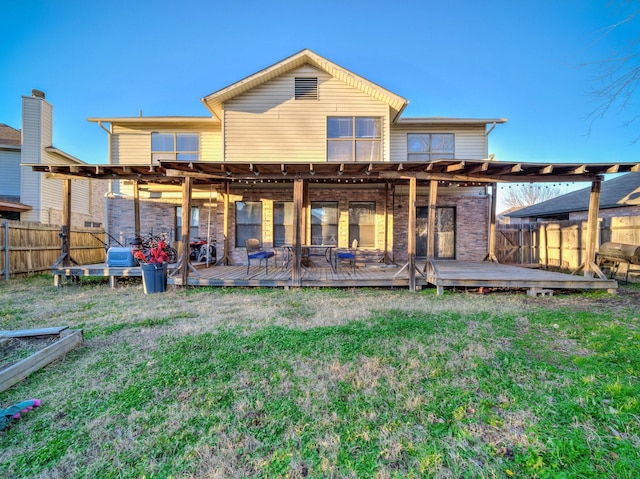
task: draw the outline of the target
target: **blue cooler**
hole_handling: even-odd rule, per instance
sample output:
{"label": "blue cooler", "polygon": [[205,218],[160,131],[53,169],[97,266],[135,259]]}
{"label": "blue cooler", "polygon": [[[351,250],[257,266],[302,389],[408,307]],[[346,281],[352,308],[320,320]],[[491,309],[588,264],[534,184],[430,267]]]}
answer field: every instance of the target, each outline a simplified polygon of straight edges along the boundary
{"label": "blue cooler", "polygon": [[107,265],[110,267],[131,267],[138,266],[138,263],[134,257],[133,253],[131,248],[123,247],[110,247],[107,252]]}

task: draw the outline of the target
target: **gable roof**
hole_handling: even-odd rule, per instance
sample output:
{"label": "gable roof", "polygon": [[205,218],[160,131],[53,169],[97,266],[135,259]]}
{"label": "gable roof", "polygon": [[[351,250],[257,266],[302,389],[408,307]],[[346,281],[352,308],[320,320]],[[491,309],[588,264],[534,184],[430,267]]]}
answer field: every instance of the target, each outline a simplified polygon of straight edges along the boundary
{"label": "gable roof", "polygon": [[[506,216],[519,218],[526,217],[543,217],[579,211],[588,211],[589,205],[591,186],[583,189],[568,193],[534,205],[506,214]],[[640,205],[640,171],[626,174],[617,178],[605,181],[601,184],[600,201],[600,209]]]}
{"label": "gable roof", "polygon": [[363,78],[307,49],[305,49],[287,58],[205,97],[201,99],[204,104],[216,117],[221,118],[222,107],[223,103],[256,87],[303,65],[308,64],[315,68],[325,72],[337,79],[389,105],[394,113],[393,118],[397,118],[408,103],[407,100],[384,88]]}
{"label": "gable roof", "polygon": [[14,146],[21,147],[21,134],[20,130],[15,129],[5,124],[0,124],[0,145],[5,146]]}

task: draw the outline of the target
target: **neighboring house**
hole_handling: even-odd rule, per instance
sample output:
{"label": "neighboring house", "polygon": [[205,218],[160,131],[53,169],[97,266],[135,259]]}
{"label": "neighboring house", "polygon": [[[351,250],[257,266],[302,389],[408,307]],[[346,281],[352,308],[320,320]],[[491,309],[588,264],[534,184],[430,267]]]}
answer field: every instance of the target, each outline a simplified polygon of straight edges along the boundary
{"label": "neighboring house", "polygon": [[[407,261],[407,241],[409,182],[402,180],[403,165],[426,172],[440,171],[437,160],[489,160],[488,137],[494,126],[507,121],[503,119],[472,119],[435,117],[401,118],[408,101],[306,49],[201,99],[211,116],[197,117],[128,117],[90,118],[109,133],[109,164],[122,165],[121,174],[127,174],[127,165],[148,165],[151,171],[159,162],[216,163],[217,173],[226,172],[227,178],[202,186],[194,185],[193,195],[192,236],[209,234],[218,241],[218,258],[222,257],[222,244],[228,244],[227,258],[238,263],[246,261],[245,240],[256,236],[267,248],[293,243],[293,176],[305,174],[303,241],[309,244],[336,244],[343,248],[358,239],[360,251],[382,252],[386,260]],[[438,188],[436,257],[480,261],[487,255],[490,202],[487,187],[480,183],[443,181]],[[180,181],[174,187],[149,183],[142,177],[138,192],[141,205],[141,232],[169,232],[172,239],[180,238],[181,198]],[[133,196],[139,183],[131,180],[113,181],[108,200],[107,230],[116,238],[125,239],[134,235]],[[425,241],[429,196],[429,180],[417,184],[417,256],[426,256]],[[380,180],[377,168],[387,164],[389,181]],[[330,177],[326,170],[315,174],[314,166],[333,164]],[[456,164],[443,167],[448,173],[462,167]],[[376,171],[376,181],[366,181],[369,171]],[[342,170],[352,171],[341,180]],[[354,165],[363,173],[353,175]],[[229,201],[225,212],[223,197]]]}
{"label": "neighboring house", "polygon": [[20,181],[21,171],[20,167],[21,157],[21,132],[5,124],[0,124],[0,170],[2,173],[0,176],[0,218],[12,220],[20,220],[20,213],[29,211],[31,207],[27,205],[20,203]]}
{"label": "neighboring house", "polygon": [[509,215],[525,207],[519,206],[514,206],[516,207],[511,207],[501,212],[496,215],[496,223],[499,224],[507,224],[511,223]]}
{"label": "neighboring house", "polygon": [[[0,123],[0,218],[47,224],[60,224],[62,220],[62,180],[49,178],[20,164],[85,165],[82,161],[60,150],[52,145],[52,125],[53,107],[45,99],[44,93],[34,89],[31,96],[22,98],[22,131]],[[90,180],[74,180],[72,184],[73,194],[71,212],[71,221],[73,227],[102,226],[104,215],[104,202],[103,198],[106,187],[103,182],[94,182]]]}
{"label": "neighboring house", "polygon": [[[587,188],[568,193],[534,205],[503,214],[510,219],[510,224],[529,223],[543,221],[578,220],[587,220],[591,188]],[[601,185],[599,213],[599,218],[605,218],[625,216],[640,216],[640,172],[625,174],[614,179],[603,181]]]}

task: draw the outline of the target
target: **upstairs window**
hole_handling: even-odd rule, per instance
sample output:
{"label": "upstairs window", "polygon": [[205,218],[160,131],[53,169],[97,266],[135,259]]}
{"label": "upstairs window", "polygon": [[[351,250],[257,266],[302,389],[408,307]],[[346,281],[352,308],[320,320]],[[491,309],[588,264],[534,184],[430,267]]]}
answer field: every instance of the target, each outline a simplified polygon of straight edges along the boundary
{"label": "upstairs window", "polygon": [[378,117],[327,117],[327,161],[346,162],[354,161],[365,162],[380,161],[381,157],[382,120]]}
{"label": "upstairs window", "polygon": [[408,133],[407,140],[408,161],[426,161],[440,159],[452,159],[455,157],[454,152],[454,134],[442,133],[435,134],[425,133]]}
{"label": "upstairs window", "polygon": [[151,133],[152,162],[156,163],[159,161],[199,161],[200,156],[199,147],[199,133],[166,133]]}
{"label": "upstairs window", "polygon": [[317,78],[301,77],[295,77],[295,100],[318,100],[318,85]]}

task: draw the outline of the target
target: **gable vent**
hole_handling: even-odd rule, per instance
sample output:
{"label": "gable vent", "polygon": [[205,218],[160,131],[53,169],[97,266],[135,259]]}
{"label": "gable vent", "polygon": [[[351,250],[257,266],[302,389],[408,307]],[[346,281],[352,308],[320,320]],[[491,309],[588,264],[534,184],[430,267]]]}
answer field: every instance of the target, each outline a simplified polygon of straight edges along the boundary
{"label": "gable vent", "polygon": [[318,98],[317,78],[311,78],[307,77],[301,78],[295,77],[295,100],[317,100]]}

